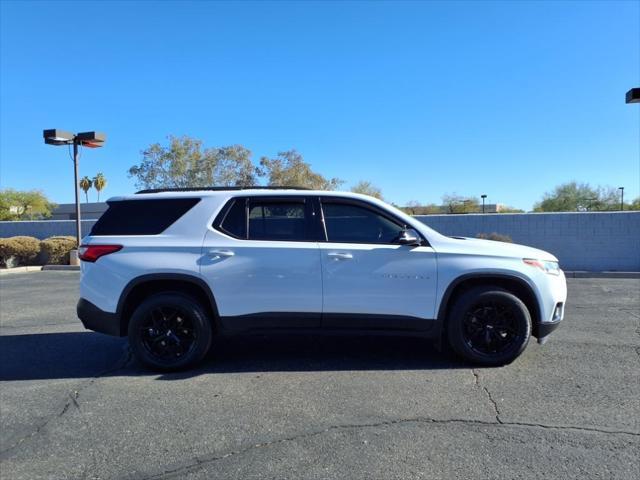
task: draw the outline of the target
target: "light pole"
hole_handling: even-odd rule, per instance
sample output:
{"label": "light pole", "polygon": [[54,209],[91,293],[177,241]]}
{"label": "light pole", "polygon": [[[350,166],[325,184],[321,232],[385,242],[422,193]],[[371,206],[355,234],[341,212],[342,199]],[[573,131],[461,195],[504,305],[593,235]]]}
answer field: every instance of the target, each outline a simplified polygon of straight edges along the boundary
{"label": "light pole", "polygon": [[74,181],[75,202],[76,216],[76,233],[77,247],[79,247],[82,238],[81,231],[81,216],[79,199],[78,170],[78,163],[79,158],[78,153],[80,145],[91,148],[97,148],[103,146],[106,139],[106,134],[95,132],[84,132],[76,134],[56,129],[43,130],[43,137],[46,144],[59,146],[62,145],[73,145]]}
{"label": "light pole", "polygon": [[481,195],[482,201],[482,212],[484,215],[485,211],[485,200],[487,197],[486,193]]}
{"label": "light pole", "polygon": [[[640,88],[631,88],[626,94],[625,99],[625,103],[629,104],[634,103],[640,103]],[[623,211],[624,205],[623,201],[624,197],[624,187],[619,187],[619,190],[621,190],[621,205],[620,210]]]}

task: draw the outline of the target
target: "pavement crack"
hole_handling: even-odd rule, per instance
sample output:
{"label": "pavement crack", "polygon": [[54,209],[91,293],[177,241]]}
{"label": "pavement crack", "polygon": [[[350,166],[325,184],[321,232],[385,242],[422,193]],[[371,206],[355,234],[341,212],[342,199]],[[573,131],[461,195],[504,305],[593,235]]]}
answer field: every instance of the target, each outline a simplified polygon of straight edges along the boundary
{"label": "pavement crack", "polygon": [[47,417],[29,433],[19,438],[11,445],[0,452],[0,460],[5,458],[16,448],[25,442],[37,436],[44,431],[51,422],[64,416],[68,413],[71,406],[73,406],[80,411],[80,406],[77,400],[81,392],[95,383],[99,378],[112,374],[117,371],[126,367],[132,359],[131,349],[127,346],[125,353],[122,357],[114,366],[103,371],[79,384],[74,391],[67,394],[61,407],[57,409],[57,413],[52,414]]}
{"label": "pavement crack", "polygon": [[474,370],[476,369],[472,369],[471,372],[474,378],[474,386],[479,388],[480,387],[479,374]]}
{"label": "pavement crack", "polygon": [[504,424],[500,417],[500,411],[497,403],[494,399],[491,393],[487,387],[481,384],[480,380],[480,376],[478,372],[473,368],[471,371],[474,377],[474,383],[475,387],[481,389],[484,393],[492,407],[496,420],[497,424]]}
{"label": "pavement crack", "polygon": [[[623,311],[630,314],[635,318],[637,319],[635,332],[640,338],[640,314],[636,313],[636,312],[629,309],[621,308],[620,311]],[[640,346],[638,346],[634,348],[640,360]]]}
{"label": "pavement crack", "polygon": [[633,308],[628,308],[624,307],[622,308],[618,308],[619,311],[630,314],[632,316],[638,319],[640,319],[640,313],[638,313],[638,310]]}
{"label": "pavement crack", "polygon": [[496,421],[500,424],[504,423],[503,422],[500,417],[500,412],[498,406],[491,393],[486,386],[482,387],[490,403],[492,404],[495,415]]}
{"label": "pavement crack", "polygon": [[77,399],[79,396],[79,391],[74,391],[73,393],[69,393],[69,397],[72,403],[75,407],[76,409],[80,410],[80,406],[77,400]]}
{"label": "pavement crack", "polygon": [[609,430],[601,428],[542,424],[543,423],[515,422],[500,421],[499,423],[472,419],[438,419],[426,417],[411,418],[380,421],[374,423],[333,425],[323,429],[306,432],[253,444],[221,454],[197,455],[182,463],[167,466],[162,472],[149,475],[136,475],[123,477],[132,480],[165,480],[173,478],[180,478],[205,466],[231,457],[243,455],[255,450],[285,443],[308,439],[335,431],[365,429],[411,424],[445,425],[450,424],[497,428],[538,428],[548,430],[570,431],[587,433],[611,435],[622,435],[640,437],[640,432],[635,432],[615,430]]}

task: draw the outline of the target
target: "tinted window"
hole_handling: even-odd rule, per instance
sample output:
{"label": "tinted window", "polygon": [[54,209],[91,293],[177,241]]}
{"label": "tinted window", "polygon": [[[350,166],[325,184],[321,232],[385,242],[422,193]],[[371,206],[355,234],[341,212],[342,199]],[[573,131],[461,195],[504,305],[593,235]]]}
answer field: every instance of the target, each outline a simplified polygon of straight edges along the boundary
{"label": "tinted window", "polygon": [[248,238],[254,240],[286,240],[301,241],[306,240],[305,215],[305,204],[301,202],[275,202],[267,200],[263,201],[257,201],[253,200],[250,202],[249,215],[249,233]]}
{"label": "tinted window", "polygon": [[396,242],[403,227],[370,209],[349,204],[331,203],[323,203],[323,211],[328,241],[333,242],[364,243],[380,243],[387,244]]}
{"label": "tinted window", "polygon": [[174,199],[130,200],[108,202],[109,207],[93,227],[91,231],[91,236],[118,235],[151,235],[160,234],[201,200],[197,198],[176,198]]}
{"label": "tinted window", "polygon": [[246,239],[246,218],[245,214],[246,204],[245,199],[239,199],[234,201],[231,207],[227,212],[226,215],[220,225],[220,229],[229,234],[238,238]]}

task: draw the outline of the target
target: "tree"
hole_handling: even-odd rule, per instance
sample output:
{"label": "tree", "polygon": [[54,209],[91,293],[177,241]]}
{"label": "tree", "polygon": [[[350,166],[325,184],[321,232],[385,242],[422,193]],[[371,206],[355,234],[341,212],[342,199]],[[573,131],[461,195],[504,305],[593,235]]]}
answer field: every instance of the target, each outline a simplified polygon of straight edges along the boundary
{"label": "tree", "polygon": [[256,170],[251,160],[251,151],[240,145],[204,149],[202,141],[186,136],[178,137],[168,136],[169,145],[165,146],[158,143],[153,144],[146,149],[142,151],[142,161],[129,169],[129,177],[136,177],[136,187],[141,188],[189,188],[223,186],[247,186],[256,184]]}
{"label": "tree", "polygon": [[100,172],[96,174],[96,175],[93,179],[93,185],[95,189],[97,192],[97,199],[99,203],[100,193],[107,185],[107,180],[101,172]]}
{"label": "tree", "polygon": [[553,191],[545,193],[542,200],[534,205],[534,211],[545,212],[570,211],[591,211],[614,210],[619,209],[619,201],[616,189],[609,187],[592,187],[586,183],[579,183],[572,181],[555,187]]}
{"label": "tree", "polygon": [[446,194],[442,197],[442,201],[447,213],[453,214],[454,213],[474,213],[480,211],[478,198],[472,197],[466,197],[458,195],[454,193],[455,194]]}
{"label": "tree", "polygon": [[213,149],[214,156],[217,160],[216,169],[216,176],[214,179],[215,185],[226,186],[252,186],[257,184],[256,169],[251,160],[252,152],[241,145],[232,145],[234,146],[221,147]]}
{"label": "tree", "polygon": [[420,206],[419,202],[415,200],[408,201],[405,207],[400,207],[401,210],[410,215],[415,215],[417,214],[417,210]]}
{"label": "tree", "polygon": [[340,186],[344,182],[337,178],[328,179],[318,173],[311,171],[311,165],[305,162],[301,154],[294,150],[279,152],[276,158],[261,157],[260,166],[257,174],[268,177],[268,185],[273,186],[291,186],[323,190],[334,190]]}
{"label": "tree", "polygon": [[410,215],[420,215],[439,214],[443,213],[442,211],[442,207],[434,204],[429,204],[421,205],[417,200],[411,200],[404,207],[400,207],[401,210]]}
{"label": "tree", "polygon": [[638,197],[629,204],[627,205],[625,205],[625,209],[632,210],[640,210],[640,197]]}
{"label": "tree", "polygon": [[51,211],[56,207],[55,203],[50,202],[42,192],[37,190],[25,191],[19,191],[12,189],[5,189],[0,191],[0,220],[17,220],[39,218],[47,218],[51,216]]}
{"label": "tree", "polygon": [[508,206],[502,206],[498,209],[497,213],[525,213],[524,210],[513,207],[506,205]]}
{"label": "tree", "polygon": [[85,176],[79,181],[79,184],[80,188],[84,191],[86,199],[86,203],[88,203],[88,190],[92,187],[93,183],[91,179],[89,177]]}
{"label": "tree", "polygon": [[374,185],[368,181],[360,181],[351,188],[351,192],[363,194],[368,195],[381,200],[385,200],[382,195],[381,189]]}

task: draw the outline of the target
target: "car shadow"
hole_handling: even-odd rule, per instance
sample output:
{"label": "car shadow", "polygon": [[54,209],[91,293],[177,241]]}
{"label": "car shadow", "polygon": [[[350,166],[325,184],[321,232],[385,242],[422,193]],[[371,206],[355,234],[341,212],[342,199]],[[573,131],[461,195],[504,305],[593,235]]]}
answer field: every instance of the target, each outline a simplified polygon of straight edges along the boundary
{"label": "car shadow", "polygon": [[82,378],[101,376],[156,376],[162,380],[179,380],[202,375],[254,372],[281,372],[379,370],[429,370],[470,368],[447,352],[440,352],[427,340],[410,337],[307,336],[303,335],[281,336],[247,336],[217,339],[211,352],[201,365],[188,371],[163,374],[146,369],[134,361],[129,360],[127,339],[108,336],[92,332],[66,332],[0,336],[0,381]]}

